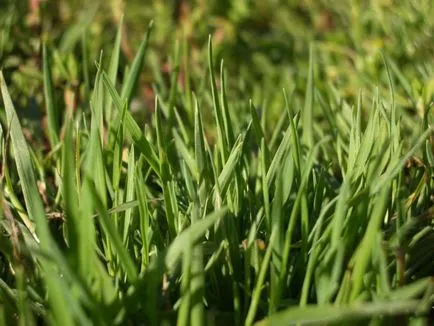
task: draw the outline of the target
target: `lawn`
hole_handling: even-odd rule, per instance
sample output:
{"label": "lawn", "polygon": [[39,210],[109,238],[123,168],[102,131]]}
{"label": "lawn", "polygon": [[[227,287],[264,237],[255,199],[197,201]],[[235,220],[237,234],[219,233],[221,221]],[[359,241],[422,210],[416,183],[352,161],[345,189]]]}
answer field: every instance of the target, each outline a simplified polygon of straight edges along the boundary
{"label": "lawn", "polygon": [[432,325],[434,321],[434,7],[433,1],[354,0],[350,1],[219,0],[81,1],[11,0],[0,2],[0,229],[0,325]]}

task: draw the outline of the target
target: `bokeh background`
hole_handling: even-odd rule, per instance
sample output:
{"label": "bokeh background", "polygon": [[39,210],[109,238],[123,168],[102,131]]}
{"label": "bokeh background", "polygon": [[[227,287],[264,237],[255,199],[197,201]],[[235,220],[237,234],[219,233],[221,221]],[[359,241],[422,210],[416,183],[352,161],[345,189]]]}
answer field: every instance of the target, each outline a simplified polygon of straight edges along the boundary
{"label": "bokeh background", "polygon": [[[268,0],[246,0],[240,1],[218,0],[154,0],[66,1],[21,0],[11,1],[1,0],[0,66],[11,81],[11,93],[20,113],[36,120],[42,119],[42,102],[41,45],[44,40],[55,52],[53,67],[54,80],[59,101],[67,101],[71,90],[78,90],[77,105],[86,105],[85,88],[89,89],[96,71],[95,63],[103,50],[103,62],[108,63],[117,28],[123,16],[124,24],[120,72],[130,63],[150,21],[154,19],[155,27],[137,95],[132,106],[137,115],[145,116],[152,111],[155,93],[167,98],[170,87],[170,73],[174,68],[173,59],[178,49],[181,63],[178,81],[181,90],[185,87],[187,66],[189,87],[198,94],[209,93],[207,58],[206,50],[209,34],[213,41],[217,77],[221,60],[224,58],[227,74],[229,99],[235,109],[242,112],[247,106],[248,99],[252,98],[260,113],[265,109],[267,123],[277,123],[283,108],[282,88],[293,90],[296,107],[302,107],[302,99],[305,93],[309,61],[309,48],[312,43],[315,55],[315,83],[318,93],[326,93],[325,101],[338,103],[343,100],[353,103],[362,88],[365,101],[370,102],[377,91],[388,93],[387,73],[381,53],[385,54],[394,77],[397,103],[408,117],[423,116],[424,108],[431,103],[434,92],[434,6],[431,0],[409,1],[377,0],[361,1],[302,0],[298,1]],[[408,119],[408,129],[414,129],[413,119]],[[339,94],[334,100],[329,94]]]}

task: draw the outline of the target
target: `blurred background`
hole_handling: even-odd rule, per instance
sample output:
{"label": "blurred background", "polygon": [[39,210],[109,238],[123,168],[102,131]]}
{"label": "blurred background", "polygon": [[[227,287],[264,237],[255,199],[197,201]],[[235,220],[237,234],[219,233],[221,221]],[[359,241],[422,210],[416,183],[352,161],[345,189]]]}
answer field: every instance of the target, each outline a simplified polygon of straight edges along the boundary
{"label": "blurred background", "polygon": [[93,81],[96,71],[95,63],[102,52],[103,61],[107,67],[118,26],[123,16],[124,25],[122,42],[121,73],[130,64],[150,21],[154,20],[155,26],[137,94],[132,106],[134,111],[145,116],[152,111],[154,96],[157,91],[163,98],[168,96],[171,81],[170,72],[177,68],[173,64],[177,49],[180,55],[179,90],[183,91],[188,81],[190,89],[200,95],[209,93],[209,84],[207,62],[207,45],[209,34],[213,39],[215,71],[218,77],[220,60],[224,58],[228,83],[228,96],[234,110],[243,111],[251,97],[261,113],[264,107],[267,111],[266,123],[276,123],[282,111],[282,87],[293,91],[294,107],[301,107],[306,87],[309,61],[309,47],[313,44],[315,59],[315,85],[318,93],[336,94],[335,98],[325,98],[326,102],[338,104],[342,101],[353,102],[361,88],[368,104],[379,86],[379,92],[388,92],[388,82],[385,66],[381,53],[385,54],[393,74],[397,103],[408,116],[422,116],[425,107],[431,103],[434,92],[434,6],[431,0],[409,1],[377,0],[366,1],[284,0],[176,0],[172,1],[154,0],[66,1],[21,0],[11,1],[0,0],[0,65],[9,81],[12,96],[21,113],[37,120],[41,116],[42,104],[41,44],[44,40],[53,52],[53,75],[59,101],[68,101],[72,89],[76,91],[76,105],[86,105],[86,90]]}

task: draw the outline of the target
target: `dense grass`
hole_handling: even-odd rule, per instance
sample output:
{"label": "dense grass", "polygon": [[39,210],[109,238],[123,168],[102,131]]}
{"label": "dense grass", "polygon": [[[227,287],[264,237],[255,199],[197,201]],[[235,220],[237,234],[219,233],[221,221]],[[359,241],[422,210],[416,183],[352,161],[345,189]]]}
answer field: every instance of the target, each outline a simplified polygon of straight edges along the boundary
{"label": "dense grass", "polygon": [[[433,112],[434,77],[433,48],[410,35],[423,38],[433,34],[430,1],[413,4],[368,6],[363,2],[329,7],[307,2],[286,5],[277,0],[261,8],[260,4],[226,5],[211,1],[209,11],[200,4],[181,10],[157,1],[142,8],[154,10],[155,22],[146,27],[127,16],[136,4],[133,0],[126,9],[125,23],[114,0],[112,7],[118,30],[103,30],[106,7],[85,9],[74,25],[49,12],[57,5],[44,3],[32,24],[23,35],[13,30],[13,21],[25,14],[12,4],[4,17],[0,57],[4,71],[0,76],[2,99],[0,139],[1,158],[0,193],[0,324],[110,325],[115,324],[242,325],[332,324],[427,325],[433,322],[434,282],[434,155]],[[138,25],[143,34],[132,52],[124,37]],[[220,17],[234,34],[210,28],[205,18]],[[311,25],[318,29],[286,38],[288,30]],[[36,42],[36,50],[23,50],[19,35]],[[386,45],[372,48],[363,42],[376,38]],[[185,32],[174,35],[166,29],[176,23]],[[275,25],[262,13],[278,11]],[[390,47],[400,38],[405,49]],[[92,20],[100,29],[93,35]],[[165,13],[176,9],[174,19]],[[46,24],[56,27],[49,34]],[[305,17],[300,22],[290,17]]]}

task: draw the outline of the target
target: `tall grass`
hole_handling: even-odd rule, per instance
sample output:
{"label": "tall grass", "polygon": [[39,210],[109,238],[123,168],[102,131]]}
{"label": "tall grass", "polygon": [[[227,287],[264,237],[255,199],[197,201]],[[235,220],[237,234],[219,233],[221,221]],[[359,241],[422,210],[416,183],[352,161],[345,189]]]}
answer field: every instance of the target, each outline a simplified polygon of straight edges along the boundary
{"label": "tall grass", "polygon": [[[419,127],[412,133],[405,132],[402,124],[403,110],[396,103],[393,79],[404,79],[397,66],[389,70],[387,57],[383,60],[388,72],[389,94],[377,89],[370,103],[366,103],[361,91],[356,103],[349,103],[336,92],[317,88],[315,74],[317,46],[311,45],[304,105],[298,105],[293,92],[281,91],[282,119],[270,128],[258,114],[260,110],[247,94],[235,104],[228,99],[228,86],[223,60],[217,74],[212,39],[208,43],[208,87],[195,95],[177,86],[181,64],[185,72],[189,69],[178,44],[173,60],[170,92],[160,92],[157,86],[152,118],[143,126],[136,121],[130,109],[147,51],[152,28],[151,22],[129,68],[122,75],[119,69],[121,24],[112,49],[108,66],[104,67],[105,52],[96,64],[97,71],[87,105],[75,110],[57,105],[52,80],[51,47],[44,46],[43,75],[49,145],[49,152],[44,156],[27,141],[8,90],[11,83],[0,76],[1,88],[6,118],[0,133],[2,165],[1,184],[1,249],[0,314],[2,323],[37,324],[141,324],[160,325],[164,321],[181,325],[230,324],[261,325],[358,323],[428,325],[434,299],[433,266],[433,141],[431,106],[425,106],[423,117],[413,123]],[[203,109],[209,102],[212,107],[213,124],[209,124],[209,112]]]}

